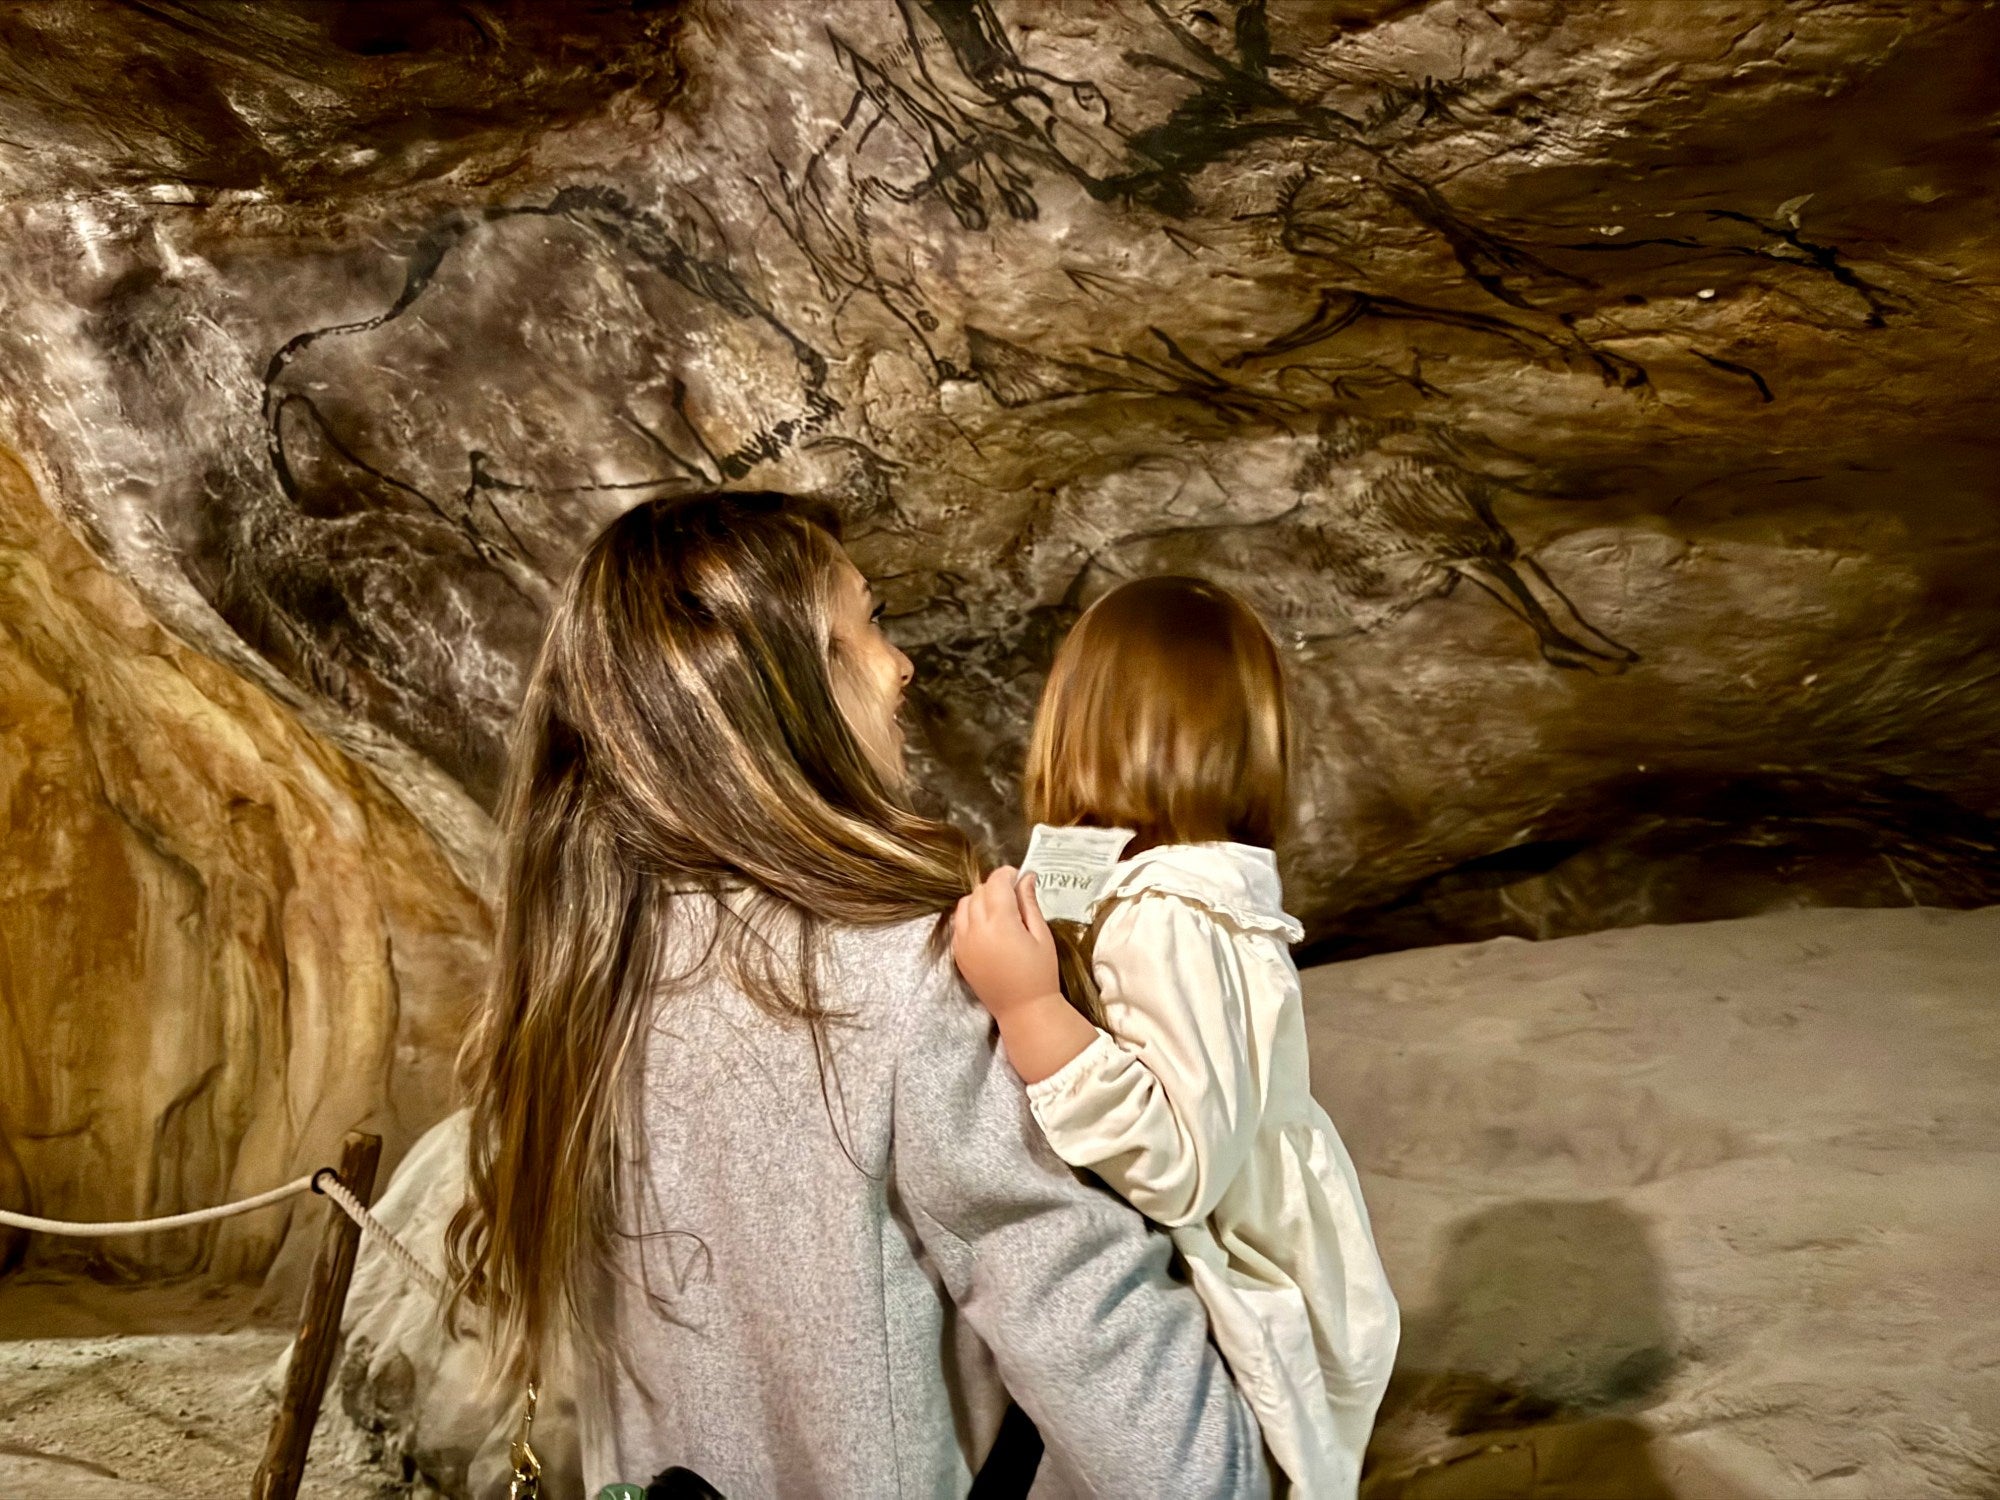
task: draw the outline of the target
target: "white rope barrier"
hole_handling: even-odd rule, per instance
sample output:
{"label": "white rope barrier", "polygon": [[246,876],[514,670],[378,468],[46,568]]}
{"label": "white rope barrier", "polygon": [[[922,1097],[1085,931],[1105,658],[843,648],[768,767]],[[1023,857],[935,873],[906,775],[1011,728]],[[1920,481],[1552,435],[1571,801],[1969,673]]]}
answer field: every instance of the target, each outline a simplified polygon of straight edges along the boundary
{"label": "white rope barrier", "polygon": [[54,1220],[0,1210],[0,1225],[40,1233],[72,1237],[114,1236],[156,1232],[193,1226],[252,1211],[313,1188],[314,1176],[309,1174],[282,1186],[240,1201],[185,1213],[144,1220],[110,1222],[77,1222]]}
{"label": "white rope barrier", "polygon": [[372,1214],[330,1168],[322,1168],[309,1180],[314,1189],[326,1195],[366,1233],[373,1234],[392,1257],[399,1261],[413,1278],[440,1302],[445,1299],[448,1289],[443,1279],[428,1267]]}
{"label": "white rope barrier", "polygon": [[325,1167],[279,1187],[242,1200],[205,1209],[144,1220],[105,1222],[82,1222],[48,1219],[0,1209],[0,1226],[66,1237],[114,1236],[158,1232],[198,1225],[254,1211],[309,1190],[325,1195],[367,1234],[372,1234],[421,1286],[442,1302],[448,1291],[446,1283],[378,1220],[340,1178],[334,1168]]}

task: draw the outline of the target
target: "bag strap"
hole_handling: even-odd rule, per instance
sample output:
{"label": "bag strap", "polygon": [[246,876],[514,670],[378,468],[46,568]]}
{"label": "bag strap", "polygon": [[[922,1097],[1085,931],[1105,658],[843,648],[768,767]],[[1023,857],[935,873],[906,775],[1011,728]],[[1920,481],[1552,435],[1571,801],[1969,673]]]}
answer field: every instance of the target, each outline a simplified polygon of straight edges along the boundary
{"label": "bag strap", "polygon": [[531,1444],[532,1428],[539,1396],[538,1379],[531,1374],[526,1384],[523,1415],[518,1434],[511,1447],[510,1456],[512,1468],[508,1500],[540,1500],[542,1465]]}

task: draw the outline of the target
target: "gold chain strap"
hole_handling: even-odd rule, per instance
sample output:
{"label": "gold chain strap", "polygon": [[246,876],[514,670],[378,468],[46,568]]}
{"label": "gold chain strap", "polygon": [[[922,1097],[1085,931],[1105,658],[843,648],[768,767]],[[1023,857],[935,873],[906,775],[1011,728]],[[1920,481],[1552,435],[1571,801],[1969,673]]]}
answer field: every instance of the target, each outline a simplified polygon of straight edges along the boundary
{"label": "gold chain strap", "polygon": [[512,1474],[508,1500],[540,1500],[542,1465],[531,1444],[532,1429],[538,1398],[538,1383],[533,1377],[527,1381],[524,1411],[519,1433],[511,1448]]}

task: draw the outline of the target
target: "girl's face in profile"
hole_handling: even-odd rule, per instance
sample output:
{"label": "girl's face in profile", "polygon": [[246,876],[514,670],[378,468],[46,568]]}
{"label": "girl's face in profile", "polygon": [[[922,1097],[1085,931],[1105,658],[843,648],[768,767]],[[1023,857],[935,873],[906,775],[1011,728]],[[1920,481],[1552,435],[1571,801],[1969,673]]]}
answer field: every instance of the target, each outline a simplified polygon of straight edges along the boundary
{"label": "girl's face in profile", "polygon": [[830,624],[833,645],[832,680],[837,704],[879,777],[890,787],[900,787],[905,779],[904,732],[897,718],[914,669],[908,657],[889,640],[879,624],[881,609],[864,575],[843,557],[838,569]]}

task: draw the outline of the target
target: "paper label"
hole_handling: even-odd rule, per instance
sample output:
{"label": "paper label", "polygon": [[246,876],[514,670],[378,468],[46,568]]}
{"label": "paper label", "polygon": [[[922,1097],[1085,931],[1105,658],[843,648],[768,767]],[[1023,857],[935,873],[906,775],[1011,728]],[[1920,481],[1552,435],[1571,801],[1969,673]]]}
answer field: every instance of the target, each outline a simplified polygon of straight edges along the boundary
{"label": "paper label", "polygon": [[1088,923],[1095,901],[1105,888],[1122,851],[1133,837],[1133,831],[1121,828],[1065,827],[1037,824],[1032,831],[1028,849],[1020,867],[1022,874],[1035,874],[1037,902],[1046,919]]}

